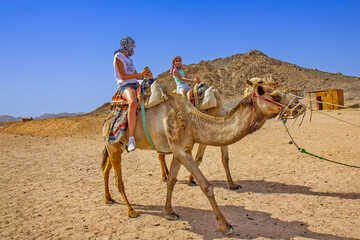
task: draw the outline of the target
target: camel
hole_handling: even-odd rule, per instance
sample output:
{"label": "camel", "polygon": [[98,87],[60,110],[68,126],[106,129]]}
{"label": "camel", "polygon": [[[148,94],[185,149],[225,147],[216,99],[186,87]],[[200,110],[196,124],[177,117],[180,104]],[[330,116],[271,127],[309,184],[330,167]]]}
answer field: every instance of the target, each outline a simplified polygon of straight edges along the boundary
{"label": "camel", "polygon": [[[206,113],[209,115],[217,117],[225,116],[232,110],[234,106],[234,102],[230,103],[225,103],[222,99],[220,94],[218,91],[214,91],[217,102],[217,107],[212,108],[207,110]],[[246,88],[244,91],[244,98],[250,94],[252,87],[256,84],[264,84],[272,86],[277,88],[281,82],[277,79],[276,79],[271,75],[267,75],[263,78],[259,78],[255,77],[250,79],[246,81]],[[228,188],[234,190],[241,189],[241,186],[235,183],[232,178],[229,167],[229,155],[227,146],[221,146],[222,163],[225,170],[227,181]],[[161,176],[162,181],[166,182],[168,177],[169,172],[166,163],[164,154],[158,152],[158,158],[160,162],[162,177]],[[202,162],[203,157],[206,149],[206,145],[200,144],[196,153],[195,157],[195,161],[199,166]],[[194,179],[190,173],[188,181],[188,185],[191,186],[197,185]],[[235,101],[236,104],[240,101]]]}
{"label": "camel", "polygon": [[[217,107],[207,109],[206,114],[217,117],[226,116],[234,107],[234,106],[238,104],[239,100],[233,102],[225,103],[222,98],[219,92],[216,89],[214,92],[217,102]],[[221,150],[222,162],[226,174],[228,187],[233,190],[241,189],[241,186],[235,183],[232,178],[229,167],[229,161],[228,146],[220,146]],[[161,153],[158,153],[158,158],[160,162],[162,177],[161,176],[162,181],[167,182],[169,172],[166,163],[165,158],[165,154]],[[195,157],[195,161],[199,167],[201,163],[206,149],[206,145],[199,144]],[[192,175],[189,175],[188,184],[190,186],[195,186],[196,184]]]}
{"label": "camel", "polygon": [[[262,126],[267,119],[273,118],[280,113],[283,105],[292,104],[284,110],[291,112],[290,108],[294,104],[283,97],[281,93],[266,85],[254,85],[253,94],[245,98],[225,117],[215,117],[204,114],[199,111],[185,98],[181,95],[176,93],[168,93],[168,100],[152,108],[148,109],[146,113],[149,131],[153,142],[158,152],[163,153],[173,153],[173,158],[167,183],[167,193],[165,207],[165,218],[169,220],[176,220],[180,216],[174,212],[171,204],[173,191],[177,175],[182,164],[188,170],[198,183],[205,196],[207,197],[218,222],[220,231],[225,234],[229,234],[233,231],[233,227],[229,224],[217,205],[214,194],[214,187],[205,177],[192,157],[191,153],[194,143],[216,146],[226,146],[238,141],[250,133],[254,132]],[[116,182],[118,189],[122,196],[127,208],[127,213],[129,217],[135,217],[139,216],[138,212],[132,207],[126,196],[122,175],[121,164],[122,144],[118,143],[112,144],[105,139],[105,150],[103,153],[103,158],[102,165],[105,189],[105,202],[110,203],[114,202],[110,194],[108,182],[109,172],[113,166],[117,181]],[[146,137],[142,123],[141,114],[137,115],[137,127],[135,133],[135,137],[138,149],[153,150]],[[104,128],[103,131],[108,132]]]}

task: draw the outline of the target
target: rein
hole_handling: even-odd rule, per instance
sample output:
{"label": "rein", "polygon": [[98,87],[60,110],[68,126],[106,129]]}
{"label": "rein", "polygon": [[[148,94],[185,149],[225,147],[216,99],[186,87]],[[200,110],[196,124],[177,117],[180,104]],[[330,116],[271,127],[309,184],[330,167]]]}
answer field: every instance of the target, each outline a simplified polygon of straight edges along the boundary
{"label": "rein", "polygon": [[[145,108],[145,102],[144,104],[145,98],[142,98],[141,101],[141,107],[142,121],[145,134],[149,144],[152,148],[152,149],[156,150],[156,148],[153,142],[148,129],[146,117]],[[146,81],[148,81],[148,78],[147,78],[142,82],[141,87],[141,94],[143,94],[143,87]]]}

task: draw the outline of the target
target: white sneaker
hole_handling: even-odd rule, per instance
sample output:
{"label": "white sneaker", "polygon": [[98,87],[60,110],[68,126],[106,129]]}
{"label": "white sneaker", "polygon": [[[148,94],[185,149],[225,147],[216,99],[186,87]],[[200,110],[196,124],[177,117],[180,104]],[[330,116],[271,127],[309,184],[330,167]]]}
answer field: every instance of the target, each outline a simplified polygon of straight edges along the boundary
{"label": "white sneaker", "polygon": [[130,153],[130,151],[134,151],[136,150],[136,146],[135,142],[134,137],[129,137],[128,148],[127,148]]}

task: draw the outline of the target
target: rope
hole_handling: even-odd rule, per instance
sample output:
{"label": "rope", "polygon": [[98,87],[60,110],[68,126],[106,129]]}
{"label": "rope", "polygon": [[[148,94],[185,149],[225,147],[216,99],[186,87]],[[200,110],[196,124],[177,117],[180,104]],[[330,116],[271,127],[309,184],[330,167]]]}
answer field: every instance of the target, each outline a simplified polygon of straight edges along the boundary
{"label": "rope", "polygon": [[[337,106],[341,108],[350,109],[358,111],[360,111],[359,109],[347,107],[347,106],[335,104],[321,101],[315,100],[311,100],[318,103],[320,103],[330,105]],[[296,97],[302,99],[306,98],[305,97],[301,97],[291,93],[288,93],[288,94]]]}
{"label": "rope", "polygon": [[[312,112],[313,111],[315,111],[316,112],[327,116],[342,122],[346,123],[355,127],[360,128],[360,126],[354,124],[341,119],[335,117],[327,114],[320,111],[318,111],[314,110],[307,106],[308,105],[302,104],[308,109]],[[354,110],[359,111],[359,110],[352,108],[347,107],[340,105],[328,103],[325,104],[327,104],[337,106],[344,108],[350,109]],[[291,93],[287,93],[290,95],[294,96],[298,98],[303,99],[304,97],[297,96]],[[317,102],[322,103],[324,102],[318,101],[314,101]]]}
{"label": "rope", "polygon": [[333,163],[349,167],[356,168],[360,168],[359,166],[356,166],[342,163],[327,159],[323,157],[319,156],[316,155],[308,152],[304,149],[299,147],[294,140],[289,131],[284,120],[282,121],[285,128],[292,141],[297,148],[301,153],[304,153],[317,158]]}
{"label": "rope", "polygon": [[141,107],[142,119],[144,130],[146,137],[151,147],[155,150],[156,150],[156,149],[151,138],[148,128],[146,118],[144,103],[144,99],[141,103]]}
{"label": "rope", "polygon": [[[342,122],[346,123],[355,127],[360,128],[360,126],[354,124],[340,119],[330,115],[324,113],[319,111],[317,111],[315,112],[320,113],[327,116],[335,119]],[[311,110],[310,108],[306,106],[308,108]]]}

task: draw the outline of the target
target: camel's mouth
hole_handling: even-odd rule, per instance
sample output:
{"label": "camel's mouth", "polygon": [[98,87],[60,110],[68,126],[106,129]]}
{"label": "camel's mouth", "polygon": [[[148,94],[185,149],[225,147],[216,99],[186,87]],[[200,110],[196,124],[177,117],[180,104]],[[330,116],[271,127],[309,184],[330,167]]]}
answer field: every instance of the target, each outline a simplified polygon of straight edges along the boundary
{"label": "camel's mouth", "polygon": [[279,115],[280,118],[284,120],[291,119],[295,119],[297,118],[306,112],[306,106],[302,104],[299,100],[297,96],[288,94],[286,93],[282,93],[281,102],[282,107],[281,108]]}

